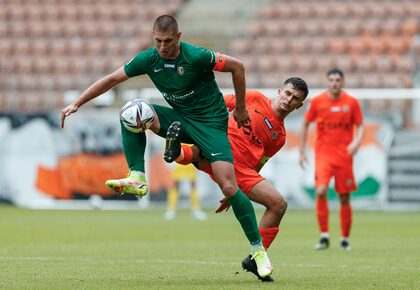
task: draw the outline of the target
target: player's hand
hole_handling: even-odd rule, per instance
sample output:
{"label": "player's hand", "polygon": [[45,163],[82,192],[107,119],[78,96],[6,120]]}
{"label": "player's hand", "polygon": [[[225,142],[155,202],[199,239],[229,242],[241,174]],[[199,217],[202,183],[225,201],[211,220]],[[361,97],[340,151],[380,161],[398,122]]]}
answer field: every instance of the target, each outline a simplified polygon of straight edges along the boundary
{"label": "player's hand", "polygon": [[61,120],[60,124],[62,129],[64,126],[64,121],[66,117],[73,113],[77,112],[78,108],[76,105],[72,104],[70,104],[61,111]]}
{"label": "player's hand", "polygon": [[356,154],[358,150],[359,146],[353,142],[349,144],[347,148],[347,151],[350,156],[352,156]]}
{"label": "player's hand", "polygon": [[225,197],[220,200],[219,199],[220,204],[218,208],[215,211],[215,213],[219,213],[223,211],[228,211],[228,210],[230,207],[231,206],[229,202],[226,197]]}
{"label": "player's hand", "polygon": [[305,153],[300,153],[299,163],[302,169],[306,169],[305,168],[308,163],[308,161]]}
{"label": "player's hand", "polygon": [[233,111],[233,116],[238,125],[238,128],[240,128],[244,125],[251,121],[248,111],[246,108],[241,109],[235,108],[234,113]]}

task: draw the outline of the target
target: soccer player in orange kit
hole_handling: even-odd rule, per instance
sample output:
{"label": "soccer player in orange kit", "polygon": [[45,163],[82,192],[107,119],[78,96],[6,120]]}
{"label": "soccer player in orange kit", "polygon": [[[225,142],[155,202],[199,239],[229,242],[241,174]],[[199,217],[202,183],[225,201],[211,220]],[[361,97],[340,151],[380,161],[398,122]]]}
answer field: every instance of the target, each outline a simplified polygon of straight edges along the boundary
{"label": "soccer player in orange kit", "polygon": [[357,189],[353,172],[353,156],[357,151],[361,143],[364,134],[363,115],[358,100],[350,95],[342,89],[344,84],[344,73],[339,69],[335,68],[328,71],[326,75],[328,80],[328,90],[310,100],[310,105],[306,113],[300,135],[300,164],[303,168],[307,160],[305,149],[309,125],[316,120],[317,134],[315,148],[315,169],[316,213],[321,235],[320,242],[316,245],[315,250],[323,250],[329,248],[329,229],[328,224],[329,212],[327,195],[330,181],[333,176],[335,180],[335,189],[339,196],[340,204],[341,236],[341,246],[343,250],[350,250],[349,238],[352,220],[352,210],[350,202],[350,194]]}
{"label": "soccer player in orange kit", "polygon": [[[287,208],[287,202],[274,186],[259,173],[265,163],[284,146],[286,139],[286,131],[284,125],[284,118],[293,111],[301,107],[308,94],[308,87],[305,81],[296,77],[286,79],[278,91],[277,99],[271,100],[258,91],[246,90],[246,104],[251,119],[249,123],[239,128],[231,114],[228,124],[228,135],[233,154],[235,172],[239,188],[254,202],[264,205],[266,209],[259,224],[259,229],[265,249],[269,247],[278,233],[281,220]],[[198,168],[212,176],[212,172],[207,160],[200,156],[198,146],[180,145],[176,139],[175,142],[169,142],[174,146],[168,146],[168,141],[165,151],[165,156],[171,155],[170,161],[175,161],[182,164],[193,162]],[[248,255],[242,263],[244,269],[253,273],[262,281],[273,281],[272,277],[268,276],[263,278],[258,275],[254,261]],[[233,111],[235,107],[235,96],[231,94],[224,97],[225,102],[229,111]],[[218,213],[229,208],[229,201],[224,198],[216,212]],[[167,136],[172,134],[170,126]]]}

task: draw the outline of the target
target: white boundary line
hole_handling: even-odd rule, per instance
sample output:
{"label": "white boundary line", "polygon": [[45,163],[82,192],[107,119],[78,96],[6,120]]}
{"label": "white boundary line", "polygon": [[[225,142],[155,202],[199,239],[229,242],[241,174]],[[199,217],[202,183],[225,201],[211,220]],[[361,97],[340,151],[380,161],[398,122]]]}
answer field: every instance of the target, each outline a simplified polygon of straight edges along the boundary
{"label": "white boundary line", "polygon": [[[38,256],[0,256],[0,261],[57,261],[55,262],[62,261],[89,262],[94,263],[123,263],[148,264],[173,264],[177,265],[181,264],[192,265],[225,265],[240,266],[240,262],[225,261],[197,260],[184,260],[162,259],[122,259],[118,258],[114,259],[102,258],[74,258]],[[409,267],[397,265],[360,265],[356,264],[352,265],[339,264],[334,266],[344,269],[358,268],[365,269],[373,269],[375,270],[382,269],[386,270],[399,269],[416,271],[420,271],[420,265],[418,266]],[[326,268],[330,269],[332,265],[318,264],[294,264],[282,263],[280,264],[276,263],[276,266],[280,268]]]}

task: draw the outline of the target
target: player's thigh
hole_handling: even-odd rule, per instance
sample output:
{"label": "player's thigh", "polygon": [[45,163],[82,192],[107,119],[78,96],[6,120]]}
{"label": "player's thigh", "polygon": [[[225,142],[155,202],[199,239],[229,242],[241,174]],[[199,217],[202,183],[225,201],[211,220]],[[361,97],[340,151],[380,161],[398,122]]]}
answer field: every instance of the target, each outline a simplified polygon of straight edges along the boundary
{"label": "player's thigh", "polygon": [[227,132],[224,128],[220,128],[202,122],[189,121],[185,124],[184,128],[189,136],[193,139],[195,144],[200,148],[200,152],[202,156],[206,158],[210,163],[217,161],[224,161],[228,162],[233,163],[232,151],[228,137]]}
{"label": "player's thigh", "polygon": [[[180,121],[184,125],[185,121],[183,117],[177,112],[172,108],[160,105],[155,104],[151,104],[154,109],[158,117],[160,125],[160,129],[159,130],[156,134],[164,138],[166,138],[166,133],[170,125],[175,121]],[[190,137],[185,131],[186,130],[182,130],[181,141],[184,143],[192,144],[194,143],[192,139]]]}
{"label": "player's thigh", "polygon": [[232,163],[225,161],[216,161],[210,164],[214,179],[219,186],[222,190],[227,187],[233,186],[235,192],[237,189],[237,185],[235,171]]}
{"label": "player's thigh", "polygon": [[334,177],[335,179],[335,189],[337,193],[342,194],[351,193],[351,192],[356,190],[357,188],[353,172],[353,168],[352,164],[346,164],[336,168]]}
{"label": "player's thigh", "polygon": [[324,186],[328,187],[329,183],[331,179],[334,174],[334,168],[329,160],[325,157],[319,156],[320,157],[316,157],[315,164],[315,186],[318,187]]}

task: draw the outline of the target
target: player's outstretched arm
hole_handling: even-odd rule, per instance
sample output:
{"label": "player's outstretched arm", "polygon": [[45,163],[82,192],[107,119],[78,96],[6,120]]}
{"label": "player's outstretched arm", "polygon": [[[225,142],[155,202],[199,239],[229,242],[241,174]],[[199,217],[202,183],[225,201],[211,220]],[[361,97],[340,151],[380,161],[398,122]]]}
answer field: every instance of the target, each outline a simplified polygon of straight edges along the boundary
{"label": "player's outstretched arm", "polygon": [[61,129],[64,125],[65,118],[73,113],[77,112],[78,108],[79,108],[84,104],[93,99],[104,93],[116,85],[128,79],[128,76],[125,74],[124,67],[121,67],[114,72],[100,79],[93,84],[87,89],[72,103],[64,108],[61,112]]}

